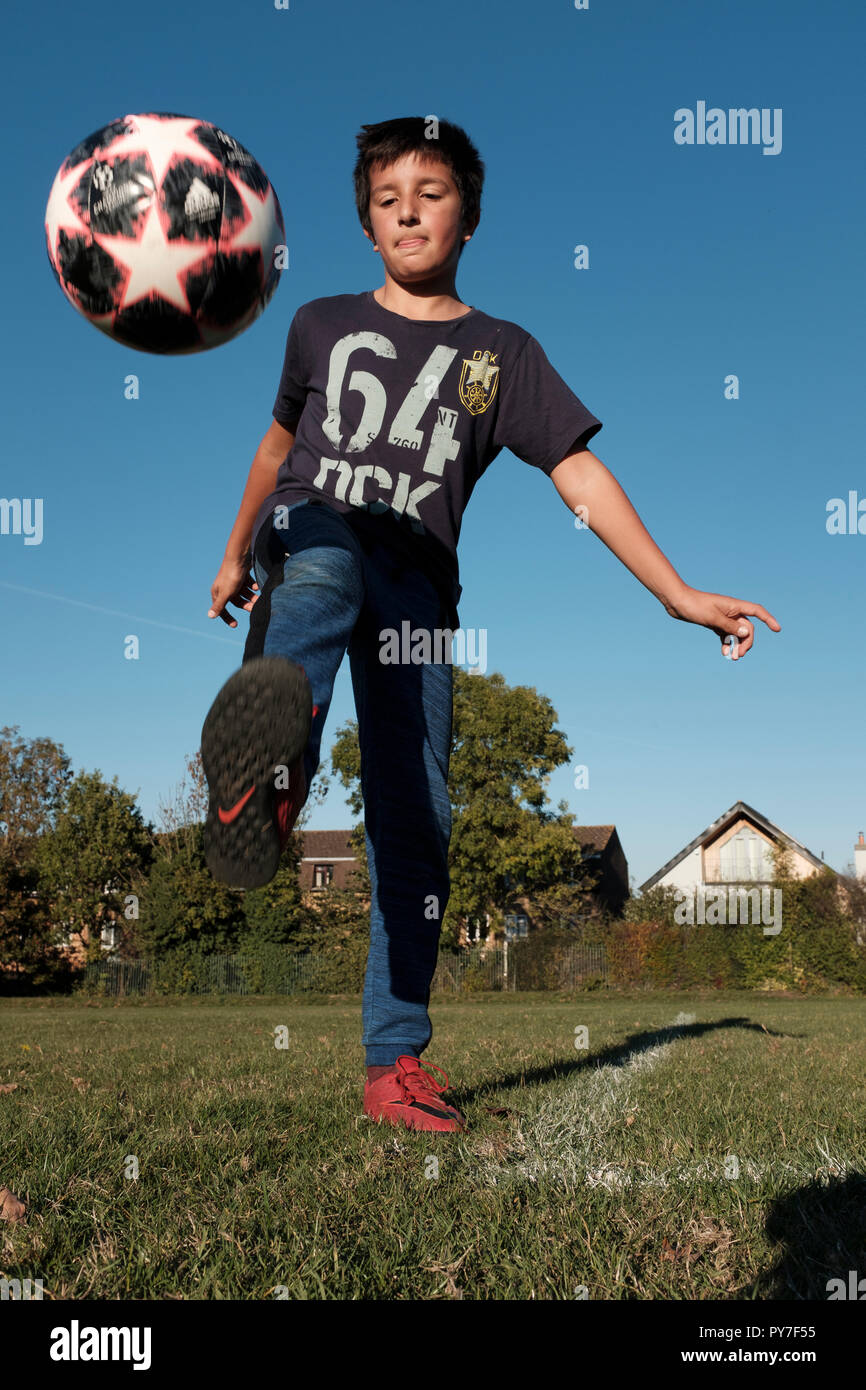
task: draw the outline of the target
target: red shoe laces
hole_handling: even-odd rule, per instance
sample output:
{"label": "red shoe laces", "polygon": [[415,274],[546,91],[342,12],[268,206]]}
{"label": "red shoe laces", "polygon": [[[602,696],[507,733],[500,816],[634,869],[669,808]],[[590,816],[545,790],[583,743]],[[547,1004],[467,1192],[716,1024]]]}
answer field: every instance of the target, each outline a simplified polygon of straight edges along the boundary
{"label": "red shoe laces", "polygon": [[[437,1095],[448,1089],[448,1078],[443,1069],[431,1063],[422,1064],[420,1069],[405,1073],[398,1068],[398,1073],[404,1097],[414,1088],[427,1091]],[[444,1084],[441,1084],[423,1068],[428,1067],[440,1072],[444,1079]]]}

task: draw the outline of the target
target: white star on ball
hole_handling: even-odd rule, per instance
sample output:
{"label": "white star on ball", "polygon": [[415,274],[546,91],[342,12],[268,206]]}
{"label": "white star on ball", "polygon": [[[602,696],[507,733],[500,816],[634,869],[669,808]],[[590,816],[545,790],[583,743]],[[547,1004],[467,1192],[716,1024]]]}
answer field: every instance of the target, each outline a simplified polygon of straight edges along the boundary
{"label": "white star on ball", "polygon": [[170,242],[165,236],[156,205],[152,203],[145,221],[142,236],[136,240],[121,236],[95,235],[96,242],[130,272],[118,310],[128,308],[133,302],[154,294],[167,300],[186,313],[192,312],[179,278],[190,266],[212,254],[212,242],[195,243],[184,240]]}
{"label": "white star on ball", "polygon": [[86,160],[72,168],[67,174],[58,173],[53,183],[46,209],[46,234],[49,252],[52,262],[56,264],[58,235],[61,228],[69,234],[88,236],[88,228],[81,220],[68,201],[68,197],[77,184],[90,161]]}
{"label": "white star on ball", "polygon": [[274,248],[279,242],[280,233],[273,190],[269,183],[266,195],[262,198],[241,181],[227,171],[227,175],[241,198],[249,215],[249,220],[232,239],[226,249],[232,251],[243,249],[258,250],[261,256],[262,284],[266,278],[268,263]]}
{"label": "white star on ball", "polygon": [[121,156],[146,152],[159,188],[169,165],[175,157],[186,158],[215,171],[221,171],[223,166],[219,160],[189,132],[204,123],[193,118],[174,118],[162,119],[148,116],[136,115],[128,118],[135,127],[133,131],[118,137],[101,152],[101,157],[115,159]]}

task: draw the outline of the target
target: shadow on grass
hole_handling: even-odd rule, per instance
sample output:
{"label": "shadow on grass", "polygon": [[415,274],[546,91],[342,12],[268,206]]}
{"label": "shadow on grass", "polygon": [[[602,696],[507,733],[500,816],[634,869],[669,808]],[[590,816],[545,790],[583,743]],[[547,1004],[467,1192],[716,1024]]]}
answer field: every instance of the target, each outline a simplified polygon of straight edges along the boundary
{"label": "shadow on grass", "polygon": [[589,1070],[624,1065],[634,1054],[640,1054],[682,1038],[702,1038],[721,1029],[735,1028],[776,1038],[802,1036],[774,1031],[745,1017],[730,1017],[713,1021],[670,1025],[650,1031],[644,1031],[633,1035],[620,1044],[613,1044],[573,1061],[560,1061],[517,1073],[512,1073],[472,1088],[452,1088],[463,1103],[503,1090],[543,1084]]}
{"label": "shadow on grass", "polygon": [[770,1202],[766,1220],[767,1237],[780,1248],[775,1263],[750,1285],[737,1291],[735,1297],[768,1300],[828,1300],[833,1288],[828,1289],[828,1280],[839,1280],[843,1284],[834,1288],[843,1299],[866,1298],[866,1283],[859,1291],[856,1286],[859,1280],[866,1279],[866,1174],[857,1173],[841,1178],[831,1178],[827,1184],[811,1182]]}

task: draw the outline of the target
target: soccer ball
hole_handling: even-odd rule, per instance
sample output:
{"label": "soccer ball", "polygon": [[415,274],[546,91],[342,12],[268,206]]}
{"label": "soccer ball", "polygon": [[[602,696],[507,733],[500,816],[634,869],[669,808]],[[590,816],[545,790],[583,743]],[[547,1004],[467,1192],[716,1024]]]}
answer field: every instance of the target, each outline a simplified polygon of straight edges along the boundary
{"label": "soccer ball", "polygon": [[62,291],[75,308],[97,328],[130,348],[157,354],[189,354],[216,347],[244,331],[265,310],[285,265],[284,222],[275,191],[254,157],[227,133],[205,120],[164,113],[119,117],[77,145],[59,169],[47,203],[45,225],[49,261]]}

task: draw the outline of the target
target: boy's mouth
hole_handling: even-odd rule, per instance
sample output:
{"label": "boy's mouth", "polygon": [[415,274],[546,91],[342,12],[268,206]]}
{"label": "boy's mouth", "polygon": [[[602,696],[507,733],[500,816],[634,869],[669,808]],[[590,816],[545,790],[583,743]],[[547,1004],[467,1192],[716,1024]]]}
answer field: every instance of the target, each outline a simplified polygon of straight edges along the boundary
{"label": "boy's mouth", "polygon": [[397,243],[398,247],[409,247],[420,244],[427,239],[423,237],[412,237],[401,240]]}

